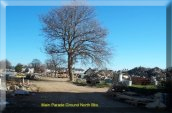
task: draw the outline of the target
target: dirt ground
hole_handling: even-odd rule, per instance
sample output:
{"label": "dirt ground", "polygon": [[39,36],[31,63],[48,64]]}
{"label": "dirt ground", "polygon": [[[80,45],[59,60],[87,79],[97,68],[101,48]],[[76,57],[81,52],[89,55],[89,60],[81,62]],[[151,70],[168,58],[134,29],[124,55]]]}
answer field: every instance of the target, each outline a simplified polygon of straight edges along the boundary
{"label": "dirt ground", "polygon": [[66,78],[45,78],[40,81],[30,81],[41,89],[39,89],[41,93],[42,92],[71,92],[76,93],[91,92],[105,92],[109,89],[107,88],[98,88],[86,86],[79,86],[72,84],[74,83],[68,82],[70,81]]}
{"label": "dirt ground", "polygon": [[[63,107],[62,109],[58,107],[58,109],[56,106],[55,110],[62,110],[59,112],[62,112],[67,109],[71,111],[72,112],[76,112],[78,109],[84,112],[93,112],[88,110],[99,110],[98,112],[106,112],[113,113],[117,112],[118,113],[133,113],[132,109],[133,110],[134,110],[141,113],[145,113],[144,109],[140,110],[140,108],[137,108],[128,104],[115,100],[112,98],[108,98],[105,94],[105,92],[109,89],[107,88],[98,88],[86,86],[77,86],[72,83],[67,80],[69,79],[53,78],[46,78],[40,81],[31,81],[32,84],[39,88],[39,92],[33,92],[28,96],[16,96],[15,98],[17,102],[12,107],[7,105],[7,109],[3,112],[6,113],[34,113],[35,111],[38,113],[43,112],[48,113],[51,111],[47,110],[50,107],[41,107],[41,104],[51,104],[49,105],[53,104],[51,103],[68,105],[70,104],[74,105],[75,104],[82,104],[87,107]],[[94,106],[92,107],[86,105],[88,105]],[[148,113],[148,111],[145,112]]]}
{"label": "dirt ground", "polygon": [[85,86],[77,86],[67,80],[69,79],[55,78],[47,78],[40,81],[32,81],[32,83],[39,87],[39,93],[36,93],[38,97],[37,96],[36,101],[40,102],[51,103],[51,102],[58,103],[94,103],[98,104],[99,107],[132,107],[127,104],[116,102],[110,99],[105,97],[105,92],[109,89],[107,88],[100,88]]}

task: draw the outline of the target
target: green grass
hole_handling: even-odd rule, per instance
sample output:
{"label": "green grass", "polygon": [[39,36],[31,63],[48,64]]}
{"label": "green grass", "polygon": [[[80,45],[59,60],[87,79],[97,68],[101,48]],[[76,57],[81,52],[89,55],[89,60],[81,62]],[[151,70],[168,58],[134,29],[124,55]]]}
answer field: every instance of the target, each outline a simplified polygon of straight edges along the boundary
{"label": "green grass", "polygon": [[82,83],[74,82],[72,83],[78,86],[87,86],[87,83],[81,82]]}
{"label": "green grass", "polygon": [[153,85],[133,85],[128,87],[130,91],[137,92],[139,94],[151,95],[157,93],[158,92],[162,92],[162,90],[157,88],[157,86]]}
{"label": "green grass", "polygon": [[137,88],[150,89],[157,89],[157,86],[153,85],[133,85],[129,87],[132,87]]}
{"label": "green grass", "polygon": [[99,84],[101,83],[95,85],[97,86],[95,87],[99,88],[110,87],[112,85],[108,84]]}
{"label": "green grass", "polygon": [[109,87],[112,85],[109,83],[104,82],[106,81],[101,81],[100,83],[96,84],[97,89],[98,88]]}

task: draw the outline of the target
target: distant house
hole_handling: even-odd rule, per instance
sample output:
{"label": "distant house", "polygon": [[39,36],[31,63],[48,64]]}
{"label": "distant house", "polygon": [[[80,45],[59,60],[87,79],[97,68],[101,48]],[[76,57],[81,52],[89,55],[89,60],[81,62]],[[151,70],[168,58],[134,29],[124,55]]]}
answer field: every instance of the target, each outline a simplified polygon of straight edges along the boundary
{"label": "distant house", "polygon": [[99,70],[97,73],[98,75],[110,78],[114,77],[113,76],[113,72],[114,74],[113,70]]}
{"label": "distant house", "polygon": [[97,77],[101,80],[105,80],[108,79],[112,80],[114,76],[114,71],[112,70],[100,70],[88,68],[90,69],[86,70],[84,74],[87,76],[92,76],[93,75]]}
{"label": "distant house", "polygon": [[123,76],[123,79],[129,79],[130,77],[131,76],[127,74],[123,74],[122,78]]}
{"label": "distant house", "polygon": [[46,73],[50,73],[52,71],[50,69],[46,69],[45,72]]}
{"label": "distant house", "polygon": [[26,73],[34,73],[34,68],[28,68],[28,72]]}
{"label": "distant house", "polygon": [[92,69],[91,68],[87,69],[84,73],[84,74],[90,76],[88,75],[93,75],[96,71],[96,69]]}
{"label": "distant house", "polygon": [[17,73],[16,72],[6,71],[7,72],[3,72],[2,74],[7,76],[10,77],[14,77]]}
{"label": "distant house", "polygon": [[79,69],[75,68],[77,69],[73,69],[73,73],[76,74],[83,74],[84,72],[84,70],[80,68]]}
{"label": "distant house", "polygon": [[30,73],[34,73],[34,68],[30,68],[26,67],[28,68],[22,68],[22,72],[24,72],[29,74]]}
{"label": "distant house", "polygon": [[68,73],[68,69],[64,67],[62,67],[57,70],[59,70],[58,73],[61,74],[67,74]]}

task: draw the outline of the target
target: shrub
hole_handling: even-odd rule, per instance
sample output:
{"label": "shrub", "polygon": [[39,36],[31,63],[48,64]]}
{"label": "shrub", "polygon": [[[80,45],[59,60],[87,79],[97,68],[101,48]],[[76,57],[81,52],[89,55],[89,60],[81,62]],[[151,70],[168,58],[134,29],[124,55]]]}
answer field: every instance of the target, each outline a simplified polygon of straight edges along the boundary
{"label": "shrub", "polygon": [[98,88],[109,87],[111,86],[111,84],[104,82],[106,81],[101,81],[100,83],[96,84],[97,89]]}
{"label": "shrub", "polygon": [[86,86],[87,84],[85,80],[81,79],[76,79],[75,83],[74,81],[73,83],[79,86]]}
{"label": "shrub", "polygon": [[17,64],[15,67],[15,71],[17,72],[21,72],[22,71],[22,67],[24,67],[20,64]]}
{"label": "shrub", "polygon": [[135,86],[130,86],[129,89],[129,91],[132,91],[142,95],[152,95],[158,92],[162,92],[162,93],[166,91],[164,89],[160,89],[152,85],[133,85]]}

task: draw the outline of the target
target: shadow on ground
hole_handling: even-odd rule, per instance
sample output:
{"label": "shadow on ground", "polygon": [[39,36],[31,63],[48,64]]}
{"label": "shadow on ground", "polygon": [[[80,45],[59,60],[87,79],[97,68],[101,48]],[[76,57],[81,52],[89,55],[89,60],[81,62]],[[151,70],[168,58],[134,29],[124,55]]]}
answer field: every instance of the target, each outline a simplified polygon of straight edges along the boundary
{"label": "shadow on ground", "polygon": [[[32,92],[31,94],[27,96],[23,96],[19,95],[14,97],[8,96],[7,97],[7,101],[10,103],[2,113],[41,113],[68,112],[72,113],[73,112],[81,112],[88,113],[93,112],[97,112],[120,113],[131,113],[135,112],[142,113],[150,113],[155,112],[153,111],[147,110],[142,108],[138,108],[133,106],[131,106],[125,103],[122,103],[113,99],[114,98],[109,98],[103,93],[96,92],[86,93],[80,93],[62,92]],[[64,107],[56,107],[51,105],[53,103],[58,104],[64,104]],[[77,104],[81,104],[84,106],[79,105],[80,106],[71,107],[67,106],[70,104],[72,105]],[[41,107],[41,103],[42,105],[43,103],[48,105],[49,103],[50,105],[50,106],[45,107]],[[159,111],[161,110],[158,111],[164,113],[164,111]],[[157,110],[155,111],[156,113],[157,111]]]}

